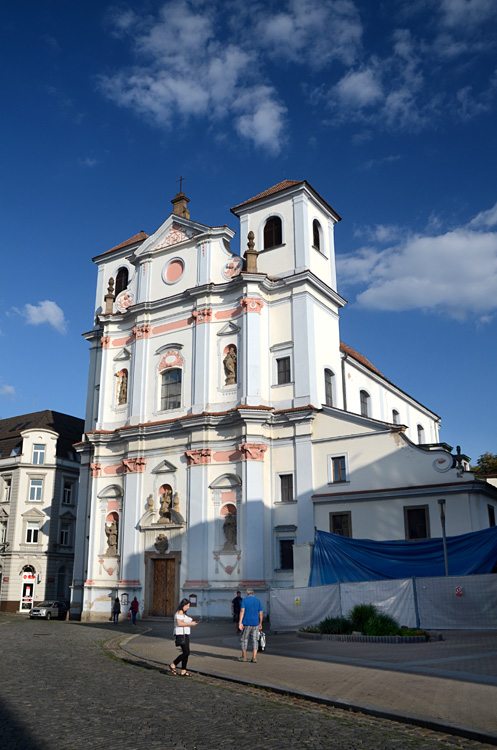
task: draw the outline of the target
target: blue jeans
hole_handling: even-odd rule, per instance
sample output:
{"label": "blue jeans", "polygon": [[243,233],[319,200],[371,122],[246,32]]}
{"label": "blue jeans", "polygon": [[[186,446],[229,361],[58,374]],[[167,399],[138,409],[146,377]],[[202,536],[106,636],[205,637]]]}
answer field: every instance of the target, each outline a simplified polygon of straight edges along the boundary
{"label": "blue jeans", "polygon": [[137,615],[136,611],[132,610],[131,609],[131,614],[132,624],[135,625],[136,623],[136,615]]}
{"label": "blue jeans", "polygon": [[113,615],[113,621],[116,625],[118,623],[119,619],[119,612],[114,612]]}

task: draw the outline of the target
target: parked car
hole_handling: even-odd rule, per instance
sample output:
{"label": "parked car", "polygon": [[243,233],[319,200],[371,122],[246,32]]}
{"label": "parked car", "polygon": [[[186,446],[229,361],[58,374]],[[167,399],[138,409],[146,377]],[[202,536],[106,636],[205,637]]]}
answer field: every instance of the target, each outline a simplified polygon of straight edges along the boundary
{"label": "parked car", "polygon": [[67,614],[68,608],[65,602],[49,600],[44,600],[31,609],[29,613],[30,619],[40,618],[44,618],[48,620],[52,618],[61,619],[65,619]]}

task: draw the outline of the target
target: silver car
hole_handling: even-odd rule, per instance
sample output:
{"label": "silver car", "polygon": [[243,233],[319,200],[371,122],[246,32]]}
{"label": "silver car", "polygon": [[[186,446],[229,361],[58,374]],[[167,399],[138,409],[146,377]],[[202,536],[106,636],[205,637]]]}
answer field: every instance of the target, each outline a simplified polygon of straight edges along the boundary
{"label": "silver car", "polygon": [[67,609],[66,604],[60,601],[48,600],[44,600],[31,609],[29,613],[30,619],[40,618],[44,618],[48,620],[52,618],[61,619],[66,619]]}

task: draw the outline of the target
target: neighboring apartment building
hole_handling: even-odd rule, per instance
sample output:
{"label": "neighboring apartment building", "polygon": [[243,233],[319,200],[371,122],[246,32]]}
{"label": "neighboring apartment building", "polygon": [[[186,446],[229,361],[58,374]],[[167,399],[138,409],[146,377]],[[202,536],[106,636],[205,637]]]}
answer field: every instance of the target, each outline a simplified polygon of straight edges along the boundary
{"label": "neighboring apartment building", "polygon": [[446,498],[449,536],[489,526],[488,506],[497,507],[496,488],[474,479],[464,455],[452,456],[450,447],[439,442],[439,417],[388,380],[367,359],[340,341],[339,312],[346,302],[337,291],[333,229],[340,217],[307,182],[287,180],[231,209],[241,222],[242,258],[229,249],[234,232],[227,227],[209,227],[190,219],[186,196],[180,192],[173,201],[174,211],[151,237],[142,232],[95,258],[98,270],[94,328],[85,335],[91,346],[85,439],[77,448],[82,458],[72,613],[87,619],[108,619],[111,599],[119,594],[125,601],[137,596],[145,615],[170,615],[181,596],[191,597],[200,615],[227,616],[234,590],[250,585],[266,605],[268,588],[294,585],[294,544],[305,550],[313,540],[315,527],[358,538],[414,540],[442,534],[437,499]]}
{"label": "neighboring apartment building", "polygon": [[74,557],[76,513],[78,496],[79,458],[72,445],[80,440],[84,427],[84,420],[49,410],[0,420],[0,611],[16,612],[29,610],[34,602],[47,598],[70,599]]}

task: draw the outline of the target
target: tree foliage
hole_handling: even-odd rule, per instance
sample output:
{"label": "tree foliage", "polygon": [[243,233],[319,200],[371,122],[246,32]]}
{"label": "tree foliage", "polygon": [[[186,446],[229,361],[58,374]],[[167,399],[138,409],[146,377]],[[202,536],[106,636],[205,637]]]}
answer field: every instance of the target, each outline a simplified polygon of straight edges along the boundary
{"label": "tree foliage", "polygon": [[490,474],[497,474],[497,455],[489,452],[485,452],[479,457],[477,461],[477,465],[474,469],[474,473],[479,476],[482,476]]}

